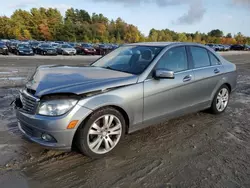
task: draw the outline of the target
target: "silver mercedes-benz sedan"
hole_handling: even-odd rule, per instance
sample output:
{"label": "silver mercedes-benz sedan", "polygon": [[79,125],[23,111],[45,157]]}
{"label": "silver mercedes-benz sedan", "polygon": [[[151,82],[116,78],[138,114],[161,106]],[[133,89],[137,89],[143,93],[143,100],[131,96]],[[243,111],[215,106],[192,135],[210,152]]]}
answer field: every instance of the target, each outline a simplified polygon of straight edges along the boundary
{"label": "silver mercedes-benz sedan", "polygon": [[64,66],[40,66],[28,82],[25,88],[20,91],[20,95],[15,102],[18,121],[20,130],[31,140],[46,147],[69,150],[75,143],[81,152],[90,157],[100,157],[112,151],[126,134],[169,119],[189,113],[210,109],[211,113],[218,114],[223,113],[228,105],[230,93],[236,89],[236,66],[226,60],[211,49],[203,45],[192,43],[140,43],[123,45],[105,56],[99,59],[89,66],[84,67]]}

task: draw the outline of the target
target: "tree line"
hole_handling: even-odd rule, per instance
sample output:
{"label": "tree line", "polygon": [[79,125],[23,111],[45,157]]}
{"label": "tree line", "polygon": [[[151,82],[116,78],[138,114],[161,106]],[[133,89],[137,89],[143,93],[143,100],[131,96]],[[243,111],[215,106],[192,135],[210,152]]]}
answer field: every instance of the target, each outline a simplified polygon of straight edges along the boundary
{"label": "tree line", "polygon": [[225,35],[221,30],[217,29],[211,31],[207,33],[202,33],[198,32],[192,33],[180,33],[167,29],[159,30],[151,29],[148,36],[143,35],[136,26],[127,23],[120,18],[114,20],[110,20],[102,14],[93,13],[91,16],[87,11],[71,8],[66,11],[64,17],[57,9],[49,8],[47,9],[42,7],[40,8],[33,8],[29,11],[19,9],[13,12],[13,13],[10,17],[4,16],[0,16],[0,38],[9,39],[17,39],[22,40],[26,39],[62,41],[81,42],[106,43],[128,43],[150,41],[175,41],[186,42],[209,43],[232,44],[243,44],[250,43],[250,37],[243,36],[240,32],[234,36],[230,33]]}

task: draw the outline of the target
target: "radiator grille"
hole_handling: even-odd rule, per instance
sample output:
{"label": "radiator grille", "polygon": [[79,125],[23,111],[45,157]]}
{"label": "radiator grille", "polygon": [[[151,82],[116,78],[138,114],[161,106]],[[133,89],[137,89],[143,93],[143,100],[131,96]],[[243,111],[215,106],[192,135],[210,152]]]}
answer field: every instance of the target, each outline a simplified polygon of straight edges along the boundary
{"label": "radiator grille", "polygon": [[21,110],[26,113],[31,114],[35,114],[37,106],[38,103],[36,99],[30,96],[25,92],[24,92],[20,94],[20,98],[22,103],[22,107]]}

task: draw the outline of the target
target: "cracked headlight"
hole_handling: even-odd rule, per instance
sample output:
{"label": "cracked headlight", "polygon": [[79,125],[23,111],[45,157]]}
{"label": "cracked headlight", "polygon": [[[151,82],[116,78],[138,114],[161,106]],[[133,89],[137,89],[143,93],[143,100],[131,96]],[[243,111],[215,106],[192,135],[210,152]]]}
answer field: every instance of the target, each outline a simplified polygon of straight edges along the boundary
{"label": "cracked headlight", "polygon": [[75,105],[76,105],[77,101],[76,99],[60,99],[58,100],[52,100],[41,102],[39,106],[38,113],[38,114],[42,115],[51,116],[59,116],[64,114],[71,110]]}

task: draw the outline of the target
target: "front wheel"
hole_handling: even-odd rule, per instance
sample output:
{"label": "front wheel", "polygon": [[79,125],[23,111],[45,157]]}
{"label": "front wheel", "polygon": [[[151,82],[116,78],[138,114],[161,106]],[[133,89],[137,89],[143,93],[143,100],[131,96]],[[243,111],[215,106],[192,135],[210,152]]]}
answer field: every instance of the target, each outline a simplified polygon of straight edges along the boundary
{"label": "front wheel", "polygon": [[228,86],[224,85],[222,85],[216,93],[215,97],[214,98],[210,109],[213,114],[219,114],[225,111],[228,105],[229,101],[230,94],[230,90],[229,90]]}
{"label": "front wheel", "polygon": [[90,157],[94,158],[98,158],[103,156],[111,152],[117,145],[124,136],[125,132],[125,121],[123,116],[120,112],[113,108],[107,107],[108,108],[103,108],[92,113],[90,116],[82,126],[78,128],[76,138],[77,145],[80,151],[84,154]]}

